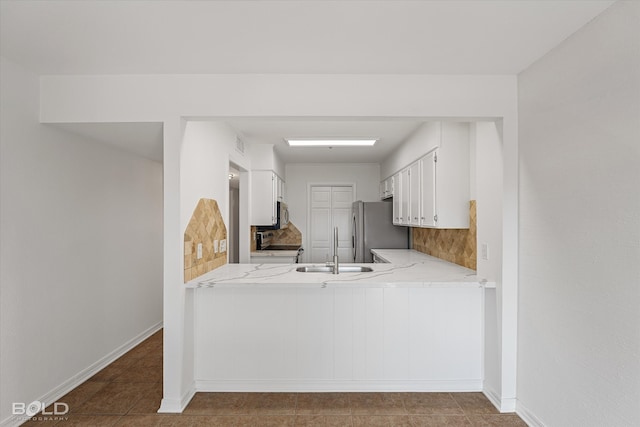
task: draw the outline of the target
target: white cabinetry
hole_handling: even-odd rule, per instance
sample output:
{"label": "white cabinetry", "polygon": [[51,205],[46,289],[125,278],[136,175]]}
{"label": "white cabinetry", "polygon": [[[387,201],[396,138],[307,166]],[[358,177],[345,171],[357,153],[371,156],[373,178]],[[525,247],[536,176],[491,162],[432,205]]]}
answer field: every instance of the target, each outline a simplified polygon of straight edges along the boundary
{"label": "white cabinetry", "polygon": [[407,223],[412,226],[420,226],[420,192],[421,188],[420,171],[420,164],[418,160],[408,168],[409,176],[409,199],[408,203],[409,209],[407,215]]}
{"label": "white cabinetry", "polygon": [[401,219],[402,214],[401,209],[401,184],[400,173],[396,173],[392,178],[392,185],[393,189],[392,190],[394,195],[393,202],[393,224],[399,225],[402,224]]}
{"label": "white cabinetry", "polygon": [[421,212],[420,227],[435,227],[437,218],[436,215],[435,185],[436,179],[436,150],[435,150],[420,159],[421,179],[421,191],[420,210]]}
{"label": "white cabinetry", "polygon": [[252,170],[251,175],[251,225],[262,226],[269,226],[274,225],[277,221],[277,205],[278,189],[277,176],[273,171],[261,170]]}
{"label": "white cabinetry", "polygon": [[442,123],[439,143],[428,153],[396,174],[400,176],[400,191],[394,192],[394,224],[420,227],[461,229],[469,227],[470,169],[469,126],[465,123]]}
{"label": "white cabinetry", "polygon": [[380,183],[380,199],[383,200],[394,196],[393,188],[393,177],[390,177]]}
{"label": "white cabinetry", "polygon": [[404,168],[400,173],[400,192],[399,196],[400,206],[400,224],[405,225],[409,225],[409,219],[410,211],[409,213],[410,189],[410,181],[409,168]]}

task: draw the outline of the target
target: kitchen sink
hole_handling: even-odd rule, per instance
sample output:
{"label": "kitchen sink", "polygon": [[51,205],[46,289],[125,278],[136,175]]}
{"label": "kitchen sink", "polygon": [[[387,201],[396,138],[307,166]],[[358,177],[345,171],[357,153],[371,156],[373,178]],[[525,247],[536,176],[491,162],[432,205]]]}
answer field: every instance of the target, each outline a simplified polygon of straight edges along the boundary
{"label": "kitchen sink", "polygon": [[[339,265],[339,273],[356,273],[371,272],[374,270],[372,268],[364,266]],[[295,270],[298,272],[331,273],[333,272],[333,266],[305,266],[303,267],[299,267]]]}

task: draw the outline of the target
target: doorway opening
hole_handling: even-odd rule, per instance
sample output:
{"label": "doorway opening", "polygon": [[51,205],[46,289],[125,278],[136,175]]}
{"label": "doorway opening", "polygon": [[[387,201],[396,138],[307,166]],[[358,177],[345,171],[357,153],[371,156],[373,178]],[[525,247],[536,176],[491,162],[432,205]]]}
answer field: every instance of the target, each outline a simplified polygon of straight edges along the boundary
{"label": "doorway opening", "polygon": [[230,161],[229,166],[229,214],[228,247],[228,263],[240,263],[240,203],[240,168]]}

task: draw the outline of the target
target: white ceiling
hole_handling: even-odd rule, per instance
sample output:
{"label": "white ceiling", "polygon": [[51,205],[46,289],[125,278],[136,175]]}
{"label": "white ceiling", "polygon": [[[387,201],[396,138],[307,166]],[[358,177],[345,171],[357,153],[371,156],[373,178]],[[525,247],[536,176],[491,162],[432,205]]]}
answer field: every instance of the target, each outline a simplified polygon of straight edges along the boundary
{"label": "white ceiling", "polygon": [[[0,0],[0,54],[39,74],[157,74],[172,73],[195,74],[221,73],[450,74],[518,74],[612,4],[614,0],[472,0],[468,1],[334,0],[136,1],[65,1]],[[230,121],[246,141],[273,143],[284,162],[378,162],[419,125],[419,121],[377,120],[328,120]],[[114,143],[149,158],[162,158],[162,134],[155,128],[138,127],[134,124],[68,124],[64,128],[102,141]],[[319,149],[305,150],[285,147],[283,137],[335,136],[373,136],[381,141],[370,149]]]}
{"label": "white ceiling", "polygon": [[613,3],[609,0],[568,0],[372,1],[327,0],[313,1],[158,1],[64,1],[9,0],[0,2],[0,49],[3,55],[40,74],[268,73],[461,74],[517,74]]}
{"label": "white ceiling", "polygon": [[[309,120],[295,120],[233,120],[227,122],[241,137],[245,141],[253,143],[265,143],[274,144],[276,152],[284,163],[325,162],[348,163],[378,163],[388,156],[393,148],[405,139],[424,121],[412,120],[365,120],[329,120],[325,119]],[[311,137],[322,138],[349,138],[370,137],[379,139],[373,147],[341,147],[327,148],[290,147],[283,139],[296,137],[307,138]]]}

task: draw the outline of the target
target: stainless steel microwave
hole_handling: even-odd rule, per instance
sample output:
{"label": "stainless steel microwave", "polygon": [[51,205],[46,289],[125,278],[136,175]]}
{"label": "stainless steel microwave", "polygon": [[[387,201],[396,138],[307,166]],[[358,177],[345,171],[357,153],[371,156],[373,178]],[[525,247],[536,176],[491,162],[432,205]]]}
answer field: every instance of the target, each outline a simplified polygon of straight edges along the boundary
{"label": "stainless steel microwave", "polygon": [[289,213],[287,204],[283,202],[277,202],[276,213],[276,221],[274,225],[270,226],[257,226],[257,231],[276,230],[288,227],[289,221]]}
{"label": "stainless steel microwave", "polygon": [[277,229],[286,228],[289,223],[289,213],[287,204],[283,202],[277,202],[277,221],[274,228]]}

